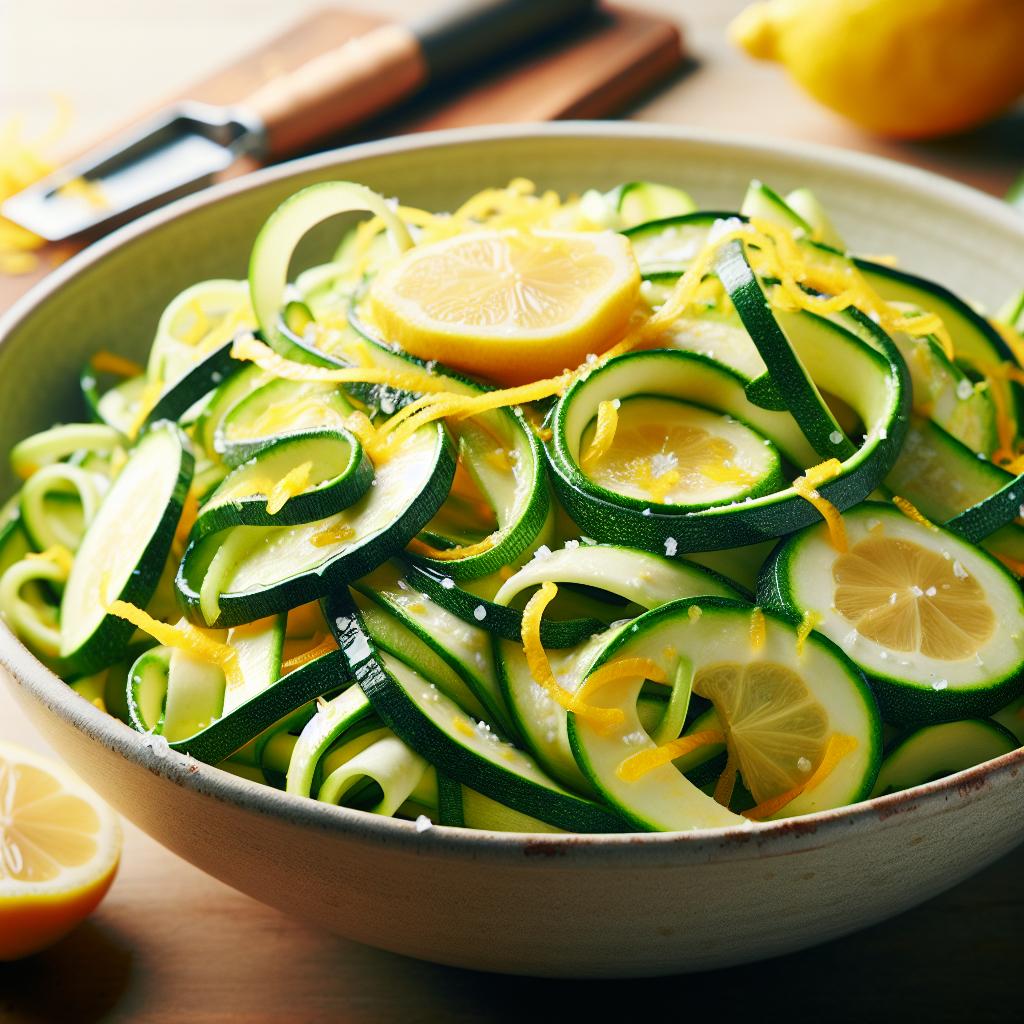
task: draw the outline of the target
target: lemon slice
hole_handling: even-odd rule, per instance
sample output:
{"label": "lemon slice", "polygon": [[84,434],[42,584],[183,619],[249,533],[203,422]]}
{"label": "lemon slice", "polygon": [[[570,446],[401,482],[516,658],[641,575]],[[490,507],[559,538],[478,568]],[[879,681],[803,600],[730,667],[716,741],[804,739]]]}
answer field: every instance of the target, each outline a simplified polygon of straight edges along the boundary
{"label": "lemon slice", "polygon": [[824,756],[830,733],[828,712],[812,695],[803,679],[791,667],[767,661],[749,663],[721,662],[702,668],[694,677],[693,692],[711,701],[725,727],[730,756],[734,756],[745,785],[759,805],[804,784]]}
{"label": "lemon slice", "polygon": [[546,378],[581,364],[589,354],[600,354],[623,336],[639,297],[640,274],[628,239],[614,232],[562,233],[550,232],[478,231],[410,249],[377,276],[368,294],[369,314],[385,338],[418,357],[439,362],[510,385]]}
{"label": "lemon slice", "polygon": [[[599,486],[647,502],[686,505],[707,505],[741,498],[769,478],[781,487],[780,462],[774,447],[744,425],[722,415],[672,399],[637,397],[621,401],[614,436],[607,450],[597,458],[583,461],[586,474]],[[581,452],[588,453],[595,431],[593,423],[581,437]]]}
{"label": "lemon slice", "polygon": [[954,561],[902,537],[868,536],[835,561],[832,574],[837,585],[834,598],[835,608],[864,636],[892,650],[904,652],[919,651],[927,657],[943,660],[959,660],[971,657],[993,636],[997,621],[981,583]]}
{"label": "lemon slice", "polygon": [[79,923],[98,905],[112,883],[120,857],[121,831],[115,815],[65,766],[16,746],[0,742],[0,961],[18,959],[50,946]]}

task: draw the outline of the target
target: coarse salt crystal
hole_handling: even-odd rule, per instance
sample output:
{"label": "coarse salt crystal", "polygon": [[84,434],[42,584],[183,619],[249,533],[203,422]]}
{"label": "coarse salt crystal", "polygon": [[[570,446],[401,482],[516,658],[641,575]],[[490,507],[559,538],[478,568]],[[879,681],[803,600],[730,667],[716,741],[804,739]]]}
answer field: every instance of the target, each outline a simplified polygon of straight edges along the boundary
{"label": "coarse salt crystal", "polygon": [[421,813],[415,820],[415,828],[418,833],[423,833],[433,828],[433,822],[429,817]]}
{"label": "coarse salt crystal", "polygon": [[441,584],[442,588],[449,590],[454,589],[455,583],[453,579],[449,577],[445,577],[441,579]]}
{"label": "coarse salt crystal", "polygon": [[481,605],[476,606],[473,613],[476,620],[481,621],[485,619],[487,612],[485,607],[481,603]]}
{"label": "coarse salt crystal", "polygon": [[837,445],[841,444],[843,440],[843,436],[841,432],[837,430],[830,432],[829,439],[833,444]]}
{"label": "coarse salt crystal", "polygon": [[812,763],[808,758],[802,756],[798,758],[797,765],[798,770],[805,774],[811,771]]}
{"label": "coarse salt crystal", "polygon": [[676,539],[672,537],[667,537],[664,543],[665,552],[668,557],[672,557],[676,555],[678,549],[678,545]]}
{"label": "coarse salt crystal", "polygon": [[941,679],[933,681],[932,686],[933,690],[938,691],[945,690],[948,686],[948,680],[944,679]]}

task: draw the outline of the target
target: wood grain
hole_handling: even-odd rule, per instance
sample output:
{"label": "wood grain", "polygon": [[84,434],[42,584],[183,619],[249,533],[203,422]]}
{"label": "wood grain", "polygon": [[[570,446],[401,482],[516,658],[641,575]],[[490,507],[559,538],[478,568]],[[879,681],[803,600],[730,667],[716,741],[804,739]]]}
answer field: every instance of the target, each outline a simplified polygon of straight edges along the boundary
{"label": "wood grain", "polygon": [[[415,92],[425,73],[411,34],[394,25],[374,45],[346,53],[342,45],[389,22],[387,18],[348,9],[327,8],[312,10],[281,33],[174,92],[166,92],[152,105],[135,105],[121,123],[89,140],[89,145],[106,141],[144,116],[186,99],[220,105],[247,104],[262,118],[275,159],[298,155],[316,138],[322,148],[401,133],[493,123],[612,116],[679,69],[683,56],[680,32],[670,20],[610,6],[579,23],[562,30],[541,45],[515,48],[477,75],[425,90],[420,96],[402,103],[398,113],[384,115],[343,133],[330,135],[340,124],[357,122],[380,106],[379,95],[390,91],[390,102]],[[18,276],[0,276],[0,311],[6,308],[84,244],[74,240],[42,248],[34,271]],[[352,63],[363,64],[365,72],[386,82],[371,97]],[[248,156],[219,176],[220,180],[250,171],[259,165]],[[294,108],[303,104],[308,108],[302,118],[294,117]]]}
{"label": "wood grain", "polygon": [[[566,983],[493,977],[412,962],[311,931],[210,879],[127,825],[123,869],[110,895],[89,923],[49,952],[22,964],[0,965],[0,1020],[5,1024],[48,1022],[312,1022],[555,1021],[607,1018],[613,999],[626,999],[647,1017],[752,1016],[765,1021],[919,1019],[980,1022],[1017,1020],[1024,917],[1024,849],[954,890],[893,921],[823,947],[766,963],[705,975],[638,983]],[[71,0],[0,5],[0,95],[44,119],[50,88],[73,89],[80,98],[77,142],[113,129],[142,105],[156,102],[283,30],[286,22],[319,3],[271,0],[107,0],[99,6]],[[722,29],[741,0],[644,0],[646,7],[686,17],[687,38],[697,63],[690,73],[633,111],[644,119],[821,141],[916,162],[1000,194],[1024,162],[1024,132],[1012,117],[967,138],[910,147],[870,139],[814,105],[773,68],[748,62],[725,44]],[[0,737],[42,747],[0,685]],[[423,6],[415,0],[378,0],[368,20],[411,13]],[[258,80],[275,69],[253,65],[248,71]]]}

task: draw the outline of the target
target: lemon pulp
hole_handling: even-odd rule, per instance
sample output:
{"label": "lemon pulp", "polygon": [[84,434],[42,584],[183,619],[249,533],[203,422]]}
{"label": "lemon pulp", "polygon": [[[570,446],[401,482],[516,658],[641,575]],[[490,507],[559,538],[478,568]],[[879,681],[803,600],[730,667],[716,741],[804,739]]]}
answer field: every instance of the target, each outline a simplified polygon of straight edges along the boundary
{"label": "lemon pulp", "polygon": [[919,651],[927,657],[944,660],[960,660],[971,657],[993,636],[997,622],[981,585],[957,562],[903,538],[867,537],[834,561],[833,576],[836,586],[834,601],[836,609],[865,637],[892,650],[904,652]]}
{"label": "lemon pulp", "polygon": [[[640,397],[621,401],[615,433],[608,449],[601,457],[586,464],[586,473],[596,484],[618,493],[659,504],[708,504],[728,500],[747,490],[768,467],[770,456],[767,447],[742,426],[722,416],[676,400]],[[594,438],[595,425],[589,425],[581,440],[581,452],[586,452]]]}
{"label": "lemon pulp", "polygon": [[0,960],[18,959],[46,947],[68,932],[97,906],[112,882],[120,854],[120,832],[115,816],[76,777],[59,764],[7,744],[0,744]]}
{"label": "lemon pulp", "polygon": [[805,782],[823,758],[829,736],[828,712],[812,695],[802,678],[788,666],[766,661],[746,663],[723,662],[703,667],[695,676],[692,691],[712,702],[725,729],[730,754],[734,756],[744,783],[759,805],[791,790]]}
{"label": "lemon pulp", "polygon": [[368,315],[387,341],[396,343],[413,355],[511,384],[536,380],[579,365],[590,354],[600,354],[623,336],[637,302],[641,278],[628,239],[612,232],[477,231],[411,249],[379,274],[368,291]]}

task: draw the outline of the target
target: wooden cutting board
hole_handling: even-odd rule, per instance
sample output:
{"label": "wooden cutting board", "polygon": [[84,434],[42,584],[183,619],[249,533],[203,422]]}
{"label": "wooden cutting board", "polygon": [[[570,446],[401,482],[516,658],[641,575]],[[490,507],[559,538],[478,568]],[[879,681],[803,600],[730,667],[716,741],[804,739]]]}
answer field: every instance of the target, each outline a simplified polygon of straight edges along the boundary
{"label": "wooden cutting board", "polygon": [[[679,26],[660,17],[619,7],[604,7],[583,23],[515,53],[483,74],[428,92],[403,108],[362,127],[357,135],[325,140],[318,148],[326,149],[346,143],[401,133],[484,124],[615,116],[683,68],[685,58]],[[361,11],[327,8],[312,13],[275,39],[192,86],[139,113],[138,120],[168,104],[187,99],[223,104],[236,103],[267,81],[384,22],[383,18]],[[39,265],[32,273],[14,276],[0,274],[0,313],[83,245],[64,243],[39,250]],[[256,162],[238,162],[228,173],[233,176],[256,168]]]}

